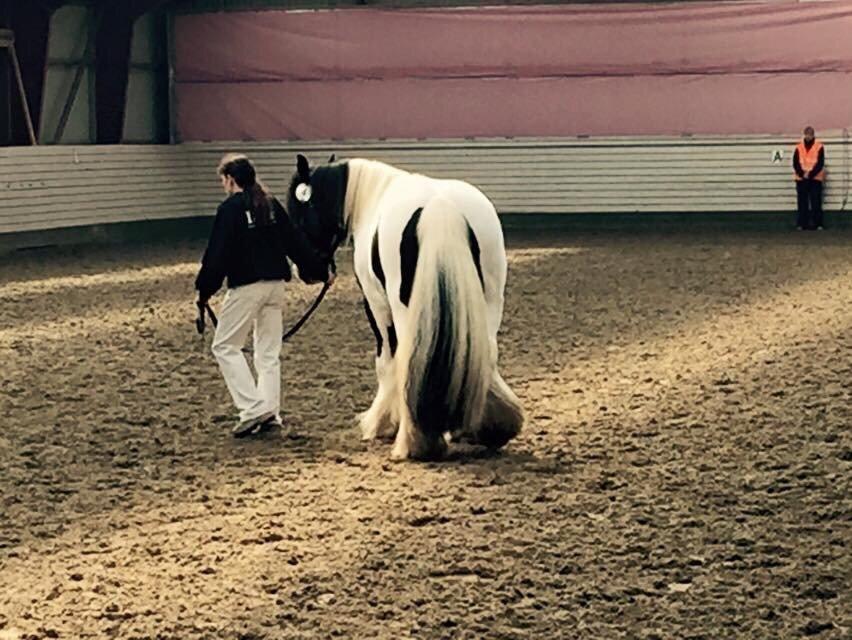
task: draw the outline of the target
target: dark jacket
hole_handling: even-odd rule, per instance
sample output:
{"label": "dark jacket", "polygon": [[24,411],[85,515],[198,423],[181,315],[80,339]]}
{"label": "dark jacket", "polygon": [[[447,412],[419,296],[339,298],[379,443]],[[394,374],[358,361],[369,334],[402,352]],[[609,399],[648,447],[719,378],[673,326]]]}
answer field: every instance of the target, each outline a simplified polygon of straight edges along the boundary
{"label": "dark jacket", "polygon": [[264,280],[291,280],[291,272],[287,257],[298,265],[300,277],[306,281],[325,281],[328,277],[328,266],[321,261],[310,247],[302,233],[293,226],[285,210],[275,198],[270,198],[272,216],[269,224],[264,225],[252,211],[247,195],[236,193],[229,197],[218,207],[212,231],[195,284],[201,300],[207,300],[220,289],[225,278],[229,289]]}

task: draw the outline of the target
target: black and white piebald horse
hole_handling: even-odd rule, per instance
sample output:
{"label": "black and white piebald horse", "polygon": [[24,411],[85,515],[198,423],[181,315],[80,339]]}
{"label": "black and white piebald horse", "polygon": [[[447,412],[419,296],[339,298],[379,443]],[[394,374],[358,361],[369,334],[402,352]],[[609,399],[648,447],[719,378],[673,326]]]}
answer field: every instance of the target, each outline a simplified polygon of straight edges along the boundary
{"label": "black and white piebald horse", "polygon": [[288,193],[288,210],[295,225],[303,230],[319,253],[330,261],[337,247],[351,237],[354,243],[354,271],[364,297],[365,310],[377,342],[378,391],[369,409],[359,416],[363,439],[394,439],[393,459],[437,459],[446,451],[446,436],[499,449],[520,432],[524,416],[517,398],[499,374],[497,336],[502,317],[507,266],[502,229],[493,205],[477,188],[463,181],[435,179],[362,158],[330,163],[313,169],[301,154]]}

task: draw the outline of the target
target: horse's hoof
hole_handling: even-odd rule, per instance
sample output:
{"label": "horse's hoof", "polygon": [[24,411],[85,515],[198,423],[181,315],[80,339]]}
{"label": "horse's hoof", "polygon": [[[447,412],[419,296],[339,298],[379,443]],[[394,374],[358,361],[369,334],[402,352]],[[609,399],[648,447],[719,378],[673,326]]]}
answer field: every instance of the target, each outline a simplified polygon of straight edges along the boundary
{"label": "horse's hoof", "polygon": [[415,442],[409,454],[409,458],[415,460],[423,462],[437,462],[443,460],[447,454],[448,448],[447,442],[443,436],[433,440],[424,442]]}
{"label": "horse's hoof", "polygon": [[402,446],[398,443],[393,447],[390,456],[390,460],[394,462],[402,462],[409,459],[410,453],[408,447]]}
{"label": "horse's hoof", "polygon": [[363,441],[370,441],[375,440],[390,441],[394,440],[398,431],[398,423],[393,421],[391,414],[383,414],[377,419],[373,418],[368,411],[358,415],[358,422],[361,429]]}
{"label": "horse's hoof", "polygon": [[398,430],[398,426],[389,422],[381,427],[383,428],[378,429],[375,438],[387,442],[392,442],[395,440]]}
{"label": "horse's hoof", "polygon": [[362,436],[361,437],[362,441],[369,441],[377,439],[378,431],[375,421],[369,419],[368,412],[363,412],[356,417],[357,423],[361,431]]}
{"label": "horse's hoof", "polygon": [[485,447],[491,450],[498,450],[502,448],[518,435],[520,429],[511,428],[487,427],[479,431],[476,435],[476,443]]}
{"label": "horse's hoof", "polygon": [[377,434],[361,429],[361,441],[372,441],[377,439]]}

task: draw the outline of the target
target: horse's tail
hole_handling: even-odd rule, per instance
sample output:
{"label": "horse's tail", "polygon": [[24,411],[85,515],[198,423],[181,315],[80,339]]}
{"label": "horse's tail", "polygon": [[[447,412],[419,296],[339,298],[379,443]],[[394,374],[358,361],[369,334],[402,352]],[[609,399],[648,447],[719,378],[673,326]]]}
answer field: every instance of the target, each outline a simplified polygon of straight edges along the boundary
{"label": "horse's tail", "polygon": [[477,239],[464,217],[450,201],[438,197],[414,215],[402,243],[415,251],[416,266],[410,292],[409,315],[411,323],[404,336],[400,336],[401,373],[408,376],[403,386],[408,407],[415,423],[425,435],[433,437],[459,428],[476,429],[482,421],[492,370],[486,307]]}

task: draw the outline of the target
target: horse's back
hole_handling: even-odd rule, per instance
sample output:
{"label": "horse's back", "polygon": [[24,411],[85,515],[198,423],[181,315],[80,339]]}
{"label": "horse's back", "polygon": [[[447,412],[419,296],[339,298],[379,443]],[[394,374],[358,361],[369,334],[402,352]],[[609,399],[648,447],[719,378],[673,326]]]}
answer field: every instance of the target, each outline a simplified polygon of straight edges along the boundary
{"label": "horse's back", "polygon": [[437,179],[417,174],[407,174],[395,178],[386,190],[378,205],[376,223],[381,243],[380,258],[387,267],[388,287],[393,288],[398,287],[397,276],[400,272],[400,242],[407,226],[417,212],[422,225],[423,217],[432,215],[436,208],[449,207],[463,217],[473,233],[476,242],[485,279],[488,300],[501,300],[506,278],[506,262],[504,242],[501,225],[493,204],[477,187],[461,180]]}
{"label": "horse's back", "polygon": [[438,179],[418,174],[409,174],[397,178],[386,192],[379,205],[379,224],[397,232],[402,229],[417,209],[426,209],[431,202],[438,200],[457,210],[467,221],[477,236],[483,249],[503,251],[502,231],[496,211],[490,200],[474,185],[460,180]]}

